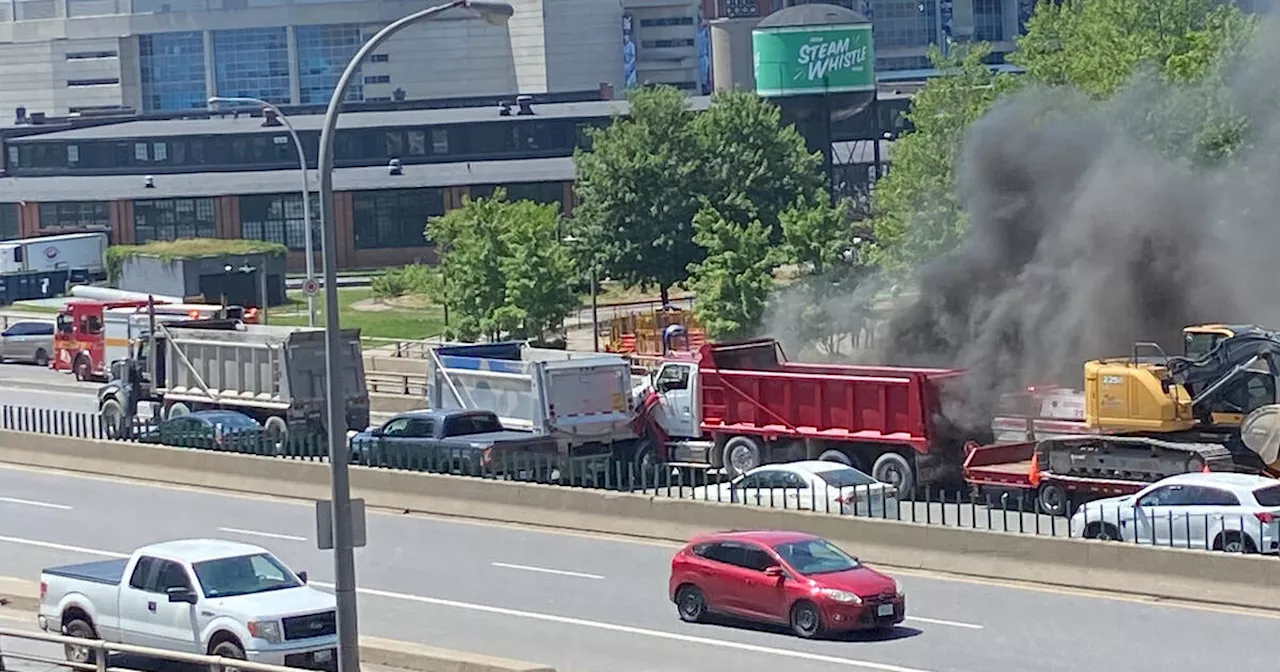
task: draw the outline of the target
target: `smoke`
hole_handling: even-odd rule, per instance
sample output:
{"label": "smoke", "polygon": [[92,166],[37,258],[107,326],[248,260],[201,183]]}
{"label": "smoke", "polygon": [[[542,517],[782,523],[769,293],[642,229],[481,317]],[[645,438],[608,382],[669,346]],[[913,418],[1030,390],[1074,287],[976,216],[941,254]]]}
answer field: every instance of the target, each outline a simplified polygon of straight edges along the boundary
{"label": "smoke", "polygon": [[[969,131],[957,173],[959,190],[970,224],[960,247],[920,270],[917,297],[891,317],[878,360],[898,364],[968,368],[962,397],[970,420],[988,416],[1000,392],[1031,384],[1053,382],[1080,388],[1086,359],[1130,354],[1136,341],[1157,341],[1169,352],[1180,352],[1179,330],[1186,325],[1210,322],[1241,322],[1280,326],[1280,295],[1273,276],[1280,245],[1280,104],[1273,68],[1280,51],[1280,31],[1269,21],[1247,51],[1220,79],[1176,87],[1143,73],[1109,101],[1098,103],[1065,88],[1028,90],[1001,102]],[[1186,160],[1194,149],[1215,146],[1201,131],[1207,119],[1229,119],[1238,114],[1248,120],[1248,140],[1233,157],[1209,165]]]}

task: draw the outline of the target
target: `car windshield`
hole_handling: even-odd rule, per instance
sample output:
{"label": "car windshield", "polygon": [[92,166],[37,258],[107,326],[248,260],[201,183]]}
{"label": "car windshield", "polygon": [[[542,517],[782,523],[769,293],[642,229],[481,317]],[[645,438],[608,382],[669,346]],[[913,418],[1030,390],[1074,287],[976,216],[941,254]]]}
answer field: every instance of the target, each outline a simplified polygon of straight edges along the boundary
{"label": "car windshield", "polygon": [[838,488],[872,485],[878,483],[875,479],[853,468],[844,468],[815,472],[828,486]]}
{"label": "car windshield", "polygon": [[292,573],[270,554],[260,554],[231,557],[194,563],[192,568],[207,598],[232,597],[298,587],[302,585]]}
{"label": "car windshield", "polygon": [[807,576],[840,572],[858,568],[860,566],[857,560],[834,545],[822,539],[807,539],[779,544],[773,547],[780,557],[792,567],[799,574]]}

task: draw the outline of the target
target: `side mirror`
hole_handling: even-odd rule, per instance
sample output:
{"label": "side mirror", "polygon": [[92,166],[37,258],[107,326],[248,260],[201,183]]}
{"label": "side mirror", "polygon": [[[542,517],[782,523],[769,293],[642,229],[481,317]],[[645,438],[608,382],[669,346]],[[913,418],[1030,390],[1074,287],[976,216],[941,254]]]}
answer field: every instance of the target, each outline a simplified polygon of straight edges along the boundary
{"label": "side mirror", "polygon": [[374,437],[383,437],[383,431],[382,427],[376,427],[371,430],[370,434]]}
{"label": "side mirror", "polygon": [[784,570],[779,566],[770,566],[763,571],[766,576],[777,578],[781,578],[785,576]]}
{"label": "side mirror", "polygon": [[194,605],[197,601],[196,595],[191,589],[184,587],[171,587],[166,590],[169,603],[186,603]]}
{"label": "side mirror", "polygon": [[298,579],[304,584],[307,584],[309,579],[308,572],[304,570],[297,574]]}

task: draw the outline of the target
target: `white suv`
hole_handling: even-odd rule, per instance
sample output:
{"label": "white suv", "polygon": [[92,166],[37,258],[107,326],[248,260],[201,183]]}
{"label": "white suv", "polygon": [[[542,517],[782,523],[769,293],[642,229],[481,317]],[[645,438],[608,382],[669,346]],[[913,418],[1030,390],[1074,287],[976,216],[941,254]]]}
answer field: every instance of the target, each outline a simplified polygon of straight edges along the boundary
{"label": "white suv", "polygon": [[1223,472],[1178,474],[1152,484],[1134,494],[1092,501],[1077,509],[1070,522],[1071,536],[1176,547],[1243,553],[1280,553],[1280,481],[1266,477]]}

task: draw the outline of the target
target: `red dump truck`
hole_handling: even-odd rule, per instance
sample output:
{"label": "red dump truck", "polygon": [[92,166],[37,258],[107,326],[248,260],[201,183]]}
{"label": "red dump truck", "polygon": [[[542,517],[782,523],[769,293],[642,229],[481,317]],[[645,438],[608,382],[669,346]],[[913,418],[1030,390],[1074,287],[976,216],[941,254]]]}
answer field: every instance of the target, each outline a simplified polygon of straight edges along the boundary
{"label": "red dump truck", "polygon": [[653,375],[652,388],[639,407],[638,430],[649,438],[640,444],[637,460],[641,465],[657,463],[722,468],[730,478],[762,464],[805,459],[835,460],[856,467],[903,490],[960,479],[964,445],[969,439],[987,442],[988,437],[962,436],[941,416],[942,384],[964,374],[959,370],[788,362],[779,343],[770,338],[733,343],[705,344],[690,352],[671,352]]}

